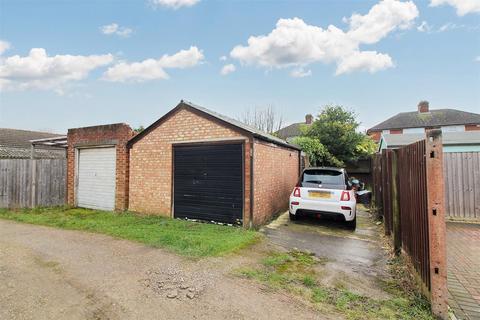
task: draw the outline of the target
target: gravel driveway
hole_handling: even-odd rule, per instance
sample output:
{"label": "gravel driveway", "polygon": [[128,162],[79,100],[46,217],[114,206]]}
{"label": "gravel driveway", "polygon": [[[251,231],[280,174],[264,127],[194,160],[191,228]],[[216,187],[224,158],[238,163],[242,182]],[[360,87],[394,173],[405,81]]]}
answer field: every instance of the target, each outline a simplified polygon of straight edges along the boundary
{"label": "gravel driveway", "polygon": [[212,258],[193,261],[179,257],[166,251],[102,235],[75,231],[70,231],[0,220],[0,319],[315,319],[325,317],[289,296],[264,290],[254,283],[231,276],[231,271],[242,264],[258,258],[261,253],[255,250],[225,258]]}

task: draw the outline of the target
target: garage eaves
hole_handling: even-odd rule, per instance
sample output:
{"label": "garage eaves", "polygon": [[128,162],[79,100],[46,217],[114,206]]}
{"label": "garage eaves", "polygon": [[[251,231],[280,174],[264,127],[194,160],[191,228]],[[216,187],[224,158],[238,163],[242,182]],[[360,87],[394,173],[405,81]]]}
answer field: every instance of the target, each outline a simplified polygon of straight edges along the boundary
{"label": "garage eaves", "polygon": [[195,112],[196,111],[213,118],[229,126],[232,126],[254,136],[253,137],[258,139],[295,150],[301,150],[300,148],[272,135],[265,133],[257,129],[243,123],[193,103],[183,100],[181,100],[179,104],[162,117],[146,128],[141,132],[129,140],[128,145],[129,147],[141,139],[151,131],[160,125],[172,115],[182,108]]}

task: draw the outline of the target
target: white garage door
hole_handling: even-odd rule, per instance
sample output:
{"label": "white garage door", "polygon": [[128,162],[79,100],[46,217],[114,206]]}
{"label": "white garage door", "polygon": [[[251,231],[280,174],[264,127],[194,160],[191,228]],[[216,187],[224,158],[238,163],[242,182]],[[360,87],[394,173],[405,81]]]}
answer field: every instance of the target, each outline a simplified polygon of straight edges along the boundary
{"label": "white garage door", "polygon": [[115,201],[115,170],[116,156],[115,147],[102,148],[80,149],[78,163],[78,178],[77,205],[80,207],[105,210],[113,210]]}

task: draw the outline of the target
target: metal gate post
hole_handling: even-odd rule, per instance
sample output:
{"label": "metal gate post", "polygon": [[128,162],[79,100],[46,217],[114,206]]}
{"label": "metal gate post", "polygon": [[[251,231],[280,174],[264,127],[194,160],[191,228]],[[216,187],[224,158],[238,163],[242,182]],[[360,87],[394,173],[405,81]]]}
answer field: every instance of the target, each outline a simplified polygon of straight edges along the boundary
{"label": "metal gate post", "polygon": [[432,130],[428,130],[426,134],[426,171],[428,210],[429,242],[430,277],[431,281],[431,306],[433,314],[440,319],[448,319],[447,300],[447,274],[446,251],[446,232],[444,194],[443,159],[442,136],[441,130],[436,129]]}

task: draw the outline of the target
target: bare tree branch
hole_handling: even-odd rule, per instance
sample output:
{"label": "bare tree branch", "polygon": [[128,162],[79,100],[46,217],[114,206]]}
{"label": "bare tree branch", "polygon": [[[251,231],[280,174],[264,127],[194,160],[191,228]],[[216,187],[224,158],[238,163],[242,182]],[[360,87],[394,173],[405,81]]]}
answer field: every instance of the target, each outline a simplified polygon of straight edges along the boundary
{"label": "bare tree branch", "polygon": [[263,108],[259,107],[256,107],[252,109],[246,109],[237,119],[242,122],[264,132],[271,134],[276,132],[283,127],[283,116],[277,113],[274,107],[269,105]]}

